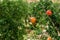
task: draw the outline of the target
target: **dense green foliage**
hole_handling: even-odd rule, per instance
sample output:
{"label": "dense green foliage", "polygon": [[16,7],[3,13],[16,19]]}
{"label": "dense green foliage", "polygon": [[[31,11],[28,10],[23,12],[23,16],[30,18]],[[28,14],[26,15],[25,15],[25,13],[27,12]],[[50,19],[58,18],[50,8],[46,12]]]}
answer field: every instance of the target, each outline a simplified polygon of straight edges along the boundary
{"label": "dense green foliage", "polygon": [[[56,4],[51,1],[47,0],[40,0],[40,2],[35,3],[31,3],[29,4],[25,2],[21,1],[23,0],[13,1],[3,0],[3,2],[0,2],[0,40],[25,40],[22,38],[24,37],[22,36],[27,34],[26,29],[33,30],[34,30],[36,35],[39,35],[45,33],[43,32],[42,31],[42,26],[45,30],[46,28],[46,31],[50,37],[51,36],[53,38],[55,39],[53,40],[60,40],[60,36],[59,38],[58,33],[57,31],[60,31],[60,8],[59,4]],[[36,24],[34,25],[30,23],[29,18],[31,17],[35,17],[37,20]],[[52,15],[50,16],[46,15],[46,11],[49,10],[53,11],[52,12]],[[43,36],[42,39],[42,40],[46,40],[46,38],[48,38],[42,35]],[[48,27],[49,28],[46,27],[47,25]],[[28,25],[28,26],[27,27],[27,25]]]}
{"label": "dense green foliage", "polygon": [[[0,31],[1,37],[0,35],[0,40],[18,40],[19,39],[20,40],[20,38],[23,40],[22,35],[25,34],[24,29],[23,22],[23,21],[25,18],[27,14],[27,4],[23,2],[21,1],[23,0],[16,1],[12,1],[4,0],[4,1],[0,3]],[[21,26],[23,29],[21,30],[20,30],[17,28]],[[20,36],[20,37],[19,38],[19,36]]]}

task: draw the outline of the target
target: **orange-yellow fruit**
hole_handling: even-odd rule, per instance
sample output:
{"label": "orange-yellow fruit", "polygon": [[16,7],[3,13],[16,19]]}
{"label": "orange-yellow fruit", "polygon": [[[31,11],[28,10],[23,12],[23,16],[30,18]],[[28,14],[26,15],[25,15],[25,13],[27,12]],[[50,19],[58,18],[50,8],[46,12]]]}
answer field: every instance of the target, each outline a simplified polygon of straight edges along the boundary
{"label": "orange-yellow fruit", "polygon": [[30,22],[34,24],[36,23],[36,18],[34,17],[30,17]]}
{"label": "orange-yellow fruit", "polygon": [[52,38],[50,37],[48,37],[47,40],[52,40]]}

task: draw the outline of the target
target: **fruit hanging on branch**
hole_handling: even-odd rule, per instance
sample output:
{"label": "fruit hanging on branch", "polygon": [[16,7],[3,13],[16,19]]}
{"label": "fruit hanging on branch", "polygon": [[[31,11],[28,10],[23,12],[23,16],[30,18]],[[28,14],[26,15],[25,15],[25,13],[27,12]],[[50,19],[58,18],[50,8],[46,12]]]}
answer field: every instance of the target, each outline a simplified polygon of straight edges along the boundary
{"label": "fruit hanging on branch", "polygon": [[34,17],[30,17],[30,21],[32,24],[36,24],[36,18]]}
{"label": "fruit hanging on branch", "polygon": [[50,37],[48,37],[47,40],[52,40],[52,38]]}
{"label": "fruit hanging on branch", "polygon": [[46,13],[49,17],[50,16],[52,15],[52,11],[51,10],[47,10]]}

